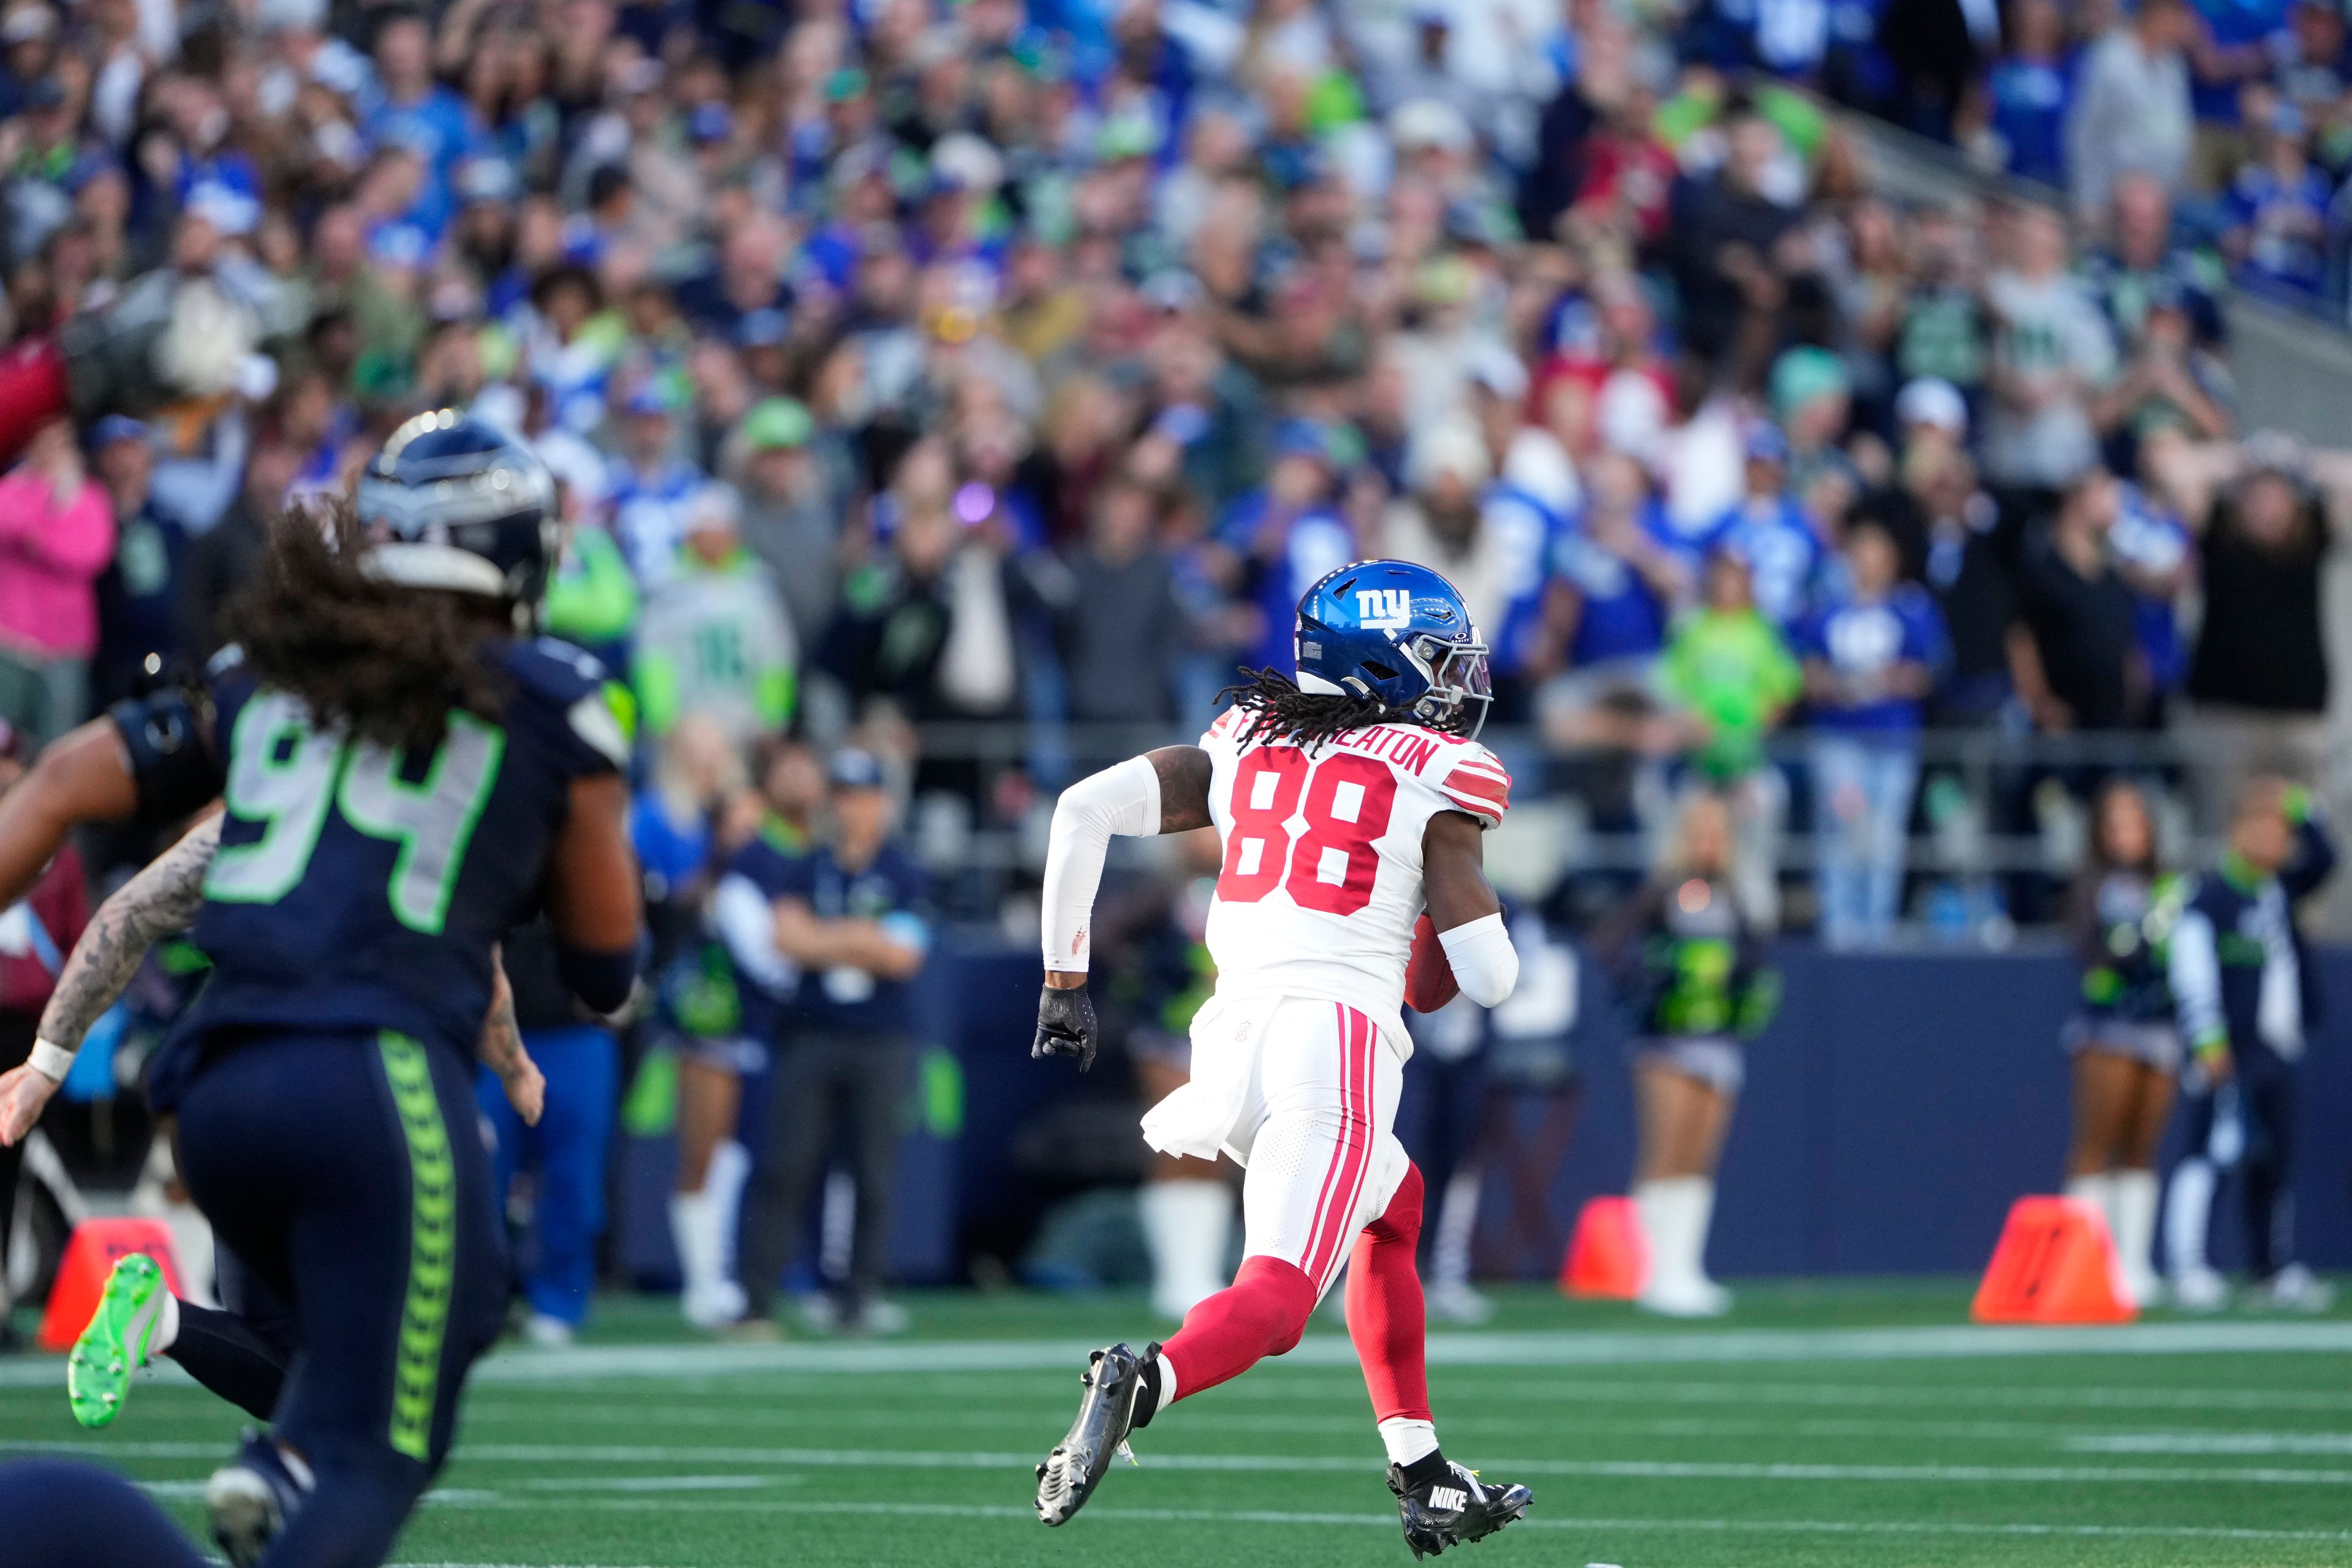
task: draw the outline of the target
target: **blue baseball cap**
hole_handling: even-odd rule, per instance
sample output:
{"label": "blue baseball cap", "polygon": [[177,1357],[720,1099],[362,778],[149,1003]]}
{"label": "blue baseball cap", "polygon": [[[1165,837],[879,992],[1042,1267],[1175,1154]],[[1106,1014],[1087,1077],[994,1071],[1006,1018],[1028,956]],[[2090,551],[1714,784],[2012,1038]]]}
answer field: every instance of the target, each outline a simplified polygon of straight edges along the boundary
{"label": "blue baseball cap", "polygon": [[1777,426],[1768,422],[1759,421],[1749,427],[1745,437],[1744,450],[1746,459],[1752,462],[1766,462],[1784,466],[1790,461],[1790,450],[1786,437]]}
{"label": "blue baseball cap", "polygon": [[885,778],[881,763],[872,753],[860,748],[845,747],[835,752],[828,761],[826,773],[829,785],[837,790],[871,790],[884,787]]}
{"label": "blue baseball cap", "polygon": [[624,404],[625,412],[631,416],[668,416],[673,412],[669,400],[656,381],[649,379],[637,385],[630,394]]}
{"label": "blue baseball cap", "polygon": [[89,447],[94,451],[121,440],[145,441],[149,435],[148,427],[137,419],[117,414],[103,416],[95,423],[89,432],[87,439]]}
{"label": "blue baseball cap", "polygon": [[737,321],[733,334],[738,347],[770,347],[782,344],[787,337],[788,319],[784,311],[771,306],[745,312]]}
{"label": "blue baseball cap", "polygon": [[1328,465],[1331,460],[1329,436],[1324,426],[1314,420],[1303,417],[1294,417],[1284,420],[1277,427],[1273,437],[1273,454],[1276,458],[1311,457]]}

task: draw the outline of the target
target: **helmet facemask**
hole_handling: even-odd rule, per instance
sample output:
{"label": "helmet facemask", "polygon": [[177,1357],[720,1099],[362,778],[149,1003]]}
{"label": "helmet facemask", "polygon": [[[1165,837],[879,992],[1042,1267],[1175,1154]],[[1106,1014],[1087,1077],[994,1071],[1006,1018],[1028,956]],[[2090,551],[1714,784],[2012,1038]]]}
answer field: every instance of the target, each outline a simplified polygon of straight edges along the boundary
{"label": "helmet facemask", "polygon": [[1412,705],[1415,717],[1433,728],[1473,740],[1482,730],[1492,700],[1489,647],[1473,633],[1458,642],[1429,633],[1415,635],[1398,645],[1399,651],[1414,663],[1429,682],[1429,689]]}

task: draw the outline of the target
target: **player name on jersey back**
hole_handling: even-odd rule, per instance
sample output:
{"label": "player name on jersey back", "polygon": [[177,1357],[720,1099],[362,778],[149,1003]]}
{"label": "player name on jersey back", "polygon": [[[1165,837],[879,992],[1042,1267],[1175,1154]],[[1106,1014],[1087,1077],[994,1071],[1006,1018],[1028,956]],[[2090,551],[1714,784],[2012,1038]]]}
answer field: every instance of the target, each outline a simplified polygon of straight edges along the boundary
{"label": "player name on jersey back", "polygon": [[1367,725],[1310,746],[1288,737],[1261,735],[1243,742],[1248,714],[1231,709],[1202,738],[1213,765],[1209,804],[1224,850],[1206,934],[1222,995],[1289,994],[1340,1000],[1369,1013],[1402,1043],[1400,1010],[1412,929],[1423,907],[1423,840],[1430,819],[1442,811],[1464,811],[1488,827],[1499,822],[1508,805],[1508,775],[1489,751],[1475,742],[1410,724]]}

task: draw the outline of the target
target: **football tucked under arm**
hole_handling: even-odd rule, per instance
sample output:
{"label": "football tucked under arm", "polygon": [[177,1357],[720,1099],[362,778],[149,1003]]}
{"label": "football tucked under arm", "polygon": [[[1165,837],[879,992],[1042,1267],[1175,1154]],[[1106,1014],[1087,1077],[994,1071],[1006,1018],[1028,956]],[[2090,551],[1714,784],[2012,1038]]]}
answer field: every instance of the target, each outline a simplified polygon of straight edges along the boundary
{"label": "football tucked under arm", "polygon": [[1407,1007],[1426,1015],[1443,1008],[1460,993],[1460,984],[1453,972],[1431,916],[1424,911],[1416,923],[1408,959],[1404,999]]}
{"label": "football tucked under arm", "polygon": [[1083,779],[1062,793],[1053,816],[1042,893],[1042,946],[1045,969],[1051,973],[1083,975],[1089,968],[1092,910],[1112,836],[1147,837],[1162,831],[1160,776],[1150,758],[1139,756]]}

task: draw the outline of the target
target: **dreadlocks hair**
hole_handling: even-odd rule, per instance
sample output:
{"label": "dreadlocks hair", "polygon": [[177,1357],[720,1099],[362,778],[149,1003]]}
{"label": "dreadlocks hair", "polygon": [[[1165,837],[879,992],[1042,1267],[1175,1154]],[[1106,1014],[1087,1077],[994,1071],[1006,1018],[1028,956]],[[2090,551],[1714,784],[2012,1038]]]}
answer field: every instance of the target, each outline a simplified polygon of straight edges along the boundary
{"label": "dreadlocks hair", "polygon": [[348,502],[322,510],[296,506],[272,521],[255,580],[226,607],[223,628],[259,682],[302,700],[314,726],[416,752],[438,747],[453,709],[495,722],[504,711],[506,685],[481,652],[484,642],[501,629],[487,601],[386,583],[366,574],[360,565],[366,541]]}
{"label": "dreadlocks hair", "polygon": [[1220,704],[1230,699],[1250,714],[1237,740],[1245,746],[1259,739],[1296,739],[1311,752],[1346,731],[1384,722],[1423,723],[1415,714],[1374,698],[1304,692],[1292,679],[1269,667],[1242,672],[1248,679],[1220,691],[1217,700]]}

